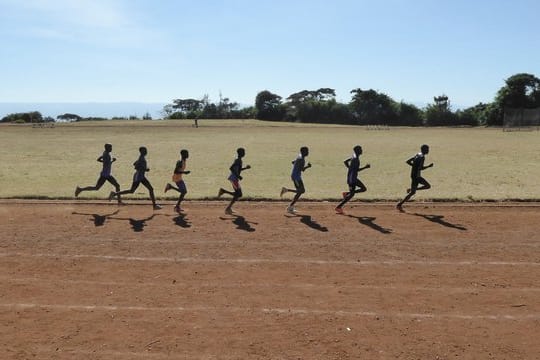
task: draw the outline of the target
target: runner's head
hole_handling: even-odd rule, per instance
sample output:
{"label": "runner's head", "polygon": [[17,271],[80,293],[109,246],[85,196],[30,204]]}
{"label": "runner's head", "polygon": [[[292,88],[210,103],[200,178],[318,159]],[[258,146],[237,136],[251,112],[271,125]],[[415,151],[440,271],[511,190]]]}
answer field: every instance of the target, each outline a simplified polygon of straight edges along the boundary
{"label": "runner's head", "polygon": [[143,146],[139,148],[139,151],[142,156],[146,156],[147,154],[147,148]]}
{"label": "runner's head", "polygon": [[304,146],[300,148],[300,154],[303,156],[301,157],[305,157],[309,155],[309,151],[308,147]]}
{"label": "runner's head", "polygon": [[363,151],[361,146],[360,145],[356,145],[353,149],[355,155],[357,156],[361,155]]}
{"label": "runner's head", "polygon": [[110,152],[112,151],[112,145],[108,143],[104,145],[105,151]]}
{"label": "runner's head", "polygon": [[239,158],[241,158],[245,156],[245,149],[243,148],[238,148],[237,150],[237,154]]}
{"label": "runner's head", "polygon": [[181,158],[183,159],[187,159],[189,157],[189,153],[188,150],[184,149],[183,148],[180,152]]}
{"label": "runner's head", "polygon": [[422,154],[426,155],[427,154],[429,153],[429,146],[425,144],[421,146],[421,150]]}

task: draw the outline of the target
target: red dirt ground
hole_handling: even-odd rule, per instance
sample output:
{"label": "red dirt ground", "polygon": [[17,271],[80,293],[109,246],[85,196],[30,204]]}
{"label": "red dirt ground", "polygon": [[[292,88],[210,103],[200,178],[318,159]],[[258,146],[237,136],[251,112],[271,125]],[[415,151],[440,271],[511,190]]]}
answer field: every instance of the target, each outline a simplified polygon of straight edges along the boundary
{"label": "red dirt ground", "polygon": [[2,359],[413,359],[540,359],[540,207],[532,205],[492,206],[413,204],[400,214],[390,205],[355,205],[347,208],[348,216],[335,215],[329,203],[298,203],[299,216],[285,216],[285,203],[239,203],[236,208],[243,216],[223,216],[224,202],[186,203],[187,216],[175,216],[169,203],[163,210],[153,212],[150,205],[123,206],[80,202],[0,202],[0,346]]}

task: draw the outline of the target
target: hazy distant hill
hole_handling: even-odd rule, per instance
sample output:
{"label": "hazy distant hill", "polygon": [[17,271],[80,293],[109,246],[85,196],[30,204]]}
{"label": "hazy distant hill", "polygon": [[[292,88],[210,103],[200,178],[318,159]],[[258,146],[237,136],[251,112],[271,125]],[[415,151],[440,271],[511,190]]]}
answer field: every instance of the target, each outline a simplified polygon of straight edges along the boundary
{"label": "hazy distant hill", "polygon": [[107,118],[118,117],[128,117],[132,115],[140,117],[148,113],[155,119],[162,117],[161,112],[166,103],[160,103],[121,102],[105,103],[98,102],[78,103],[0,103],[0,119],[8,114],[14,113],[36,111],[41,112],[43,116],[50,116],[56,119],[57,116],[66,113],[71,113],[79,115],[83,117],[103,117]]}

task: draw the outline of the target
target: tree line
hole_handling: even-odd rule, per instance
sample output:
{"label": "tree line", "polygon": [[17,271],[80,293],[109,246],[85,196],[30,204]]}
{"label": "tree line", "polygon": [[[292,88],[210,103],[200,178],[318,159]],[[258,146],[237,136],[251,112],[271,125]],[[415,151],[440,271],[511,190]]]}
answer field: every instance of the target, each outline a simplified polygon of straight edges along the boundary
{"label": "tree line", "polygon": [[64,122],[94,121],[117,120],[152,120],[151,114],[147,113],[141,117],[133,115],[122,117],[114,117],[110,118],[100,117],[82,117],[76,114],[71,113],[67,113],[59,115],[55,118],[48,116],[43,116],[39,111],[33,111],[31,112],[14,113],[4,116],[0,121],[0,122],[9,123],[16,123],[20,124],[27,123],[37,123]]}
{"label": "tree line", "polygon": [[504,86],[500,88],[492,102],[488,103],[481,103],[465,109],[453,110],[448,96],[442,94],[434,97],[433,102],[422,108],[409,103],[396,101],[386,94],[370,89],[357,88],[350,91],[351,99],[349,103],[341,103],[336,100],[335,90],[330,88],[322,88],[315,90],[303,90],[292,94],[285,98],[268,90],[261,91],[256,95],[254,107],[240,108],[238,104],[220,96],[219,102],[212,103],[206,94],[201,100],[193,99],[176,99],[164,107],[163,116],[168,119],[198,119],[254,118],[262,120],[313,123],[325,123],[367,125],[412,126],[502,126],[505,108],[540,108],[540,79],[531,74],[519,73],[506,79]]}
{"label": "tree line", "polygon": [[[350,91],[351,99],[348,103],[337,102],[335,90],[331,88],[322,88],[315,90],[304,90],[291,94],[286,98],[267,90],[260,91],[256,96],[254,106],[243,107],[220,94],[218,102],[212,102],[207,94],[201,99],[174,99],[171,103],[164,106],[162,113],[163,119],[250,119],[254,118],[262,120],[313,123],[403,126],[503,126],[504,108],[540,108],[540,80],[534,74],[520,73],[509,77],[498,91],[491,103],[480,103],[465,109],[453,110],[449,97],[443,94],[434,96],[433,102],[422,108],[402,101],[398,102],[386,94],[372,89],[357,88]],[[39,112],[8,114],[0,122],[55,122],[54,118],[42,116]],[[57,116],[57,121],[108,120],[105,118],[83,118],[78,115],[69,113]],[[112,118],[115,119],[139,119],[133,115],[127,118]],[[148,113],[141,119],[152,120]]]}

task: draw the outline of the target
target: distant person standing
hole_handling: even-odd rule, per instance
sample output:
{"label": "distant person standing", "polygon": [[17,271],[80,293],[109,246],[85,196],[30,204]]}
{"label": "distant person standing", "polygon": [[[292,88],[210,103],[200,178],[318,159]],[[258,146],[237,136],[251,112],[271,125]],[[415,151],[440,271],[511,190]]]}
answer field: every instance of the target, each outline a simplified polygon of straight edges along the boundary
{"label": "distant person standing", "polygon": [[[98,157],[97,161],[103,164],[102,170],[97,181],[95,186],[89,186],[81,188],[82,187],[77,186],[75,190],[75,197],[78,197],[81,192],[86,191],[96,191],[100,189],[104,184],[107,181],[112,184],[115,188],[117,192],[120,191],[120,186],[116,180],[112,175],[112,164],[117,159],[111,156],[112,148],[111,144],[108,143],[104,145],[104,151],[102,155]],[[118,197],[118,203],[121,204],[121,199],[122,198]]]}
{"label": "distant person standing", "polygon": [[434,166],[432,163],[424,167],[425,156],[429,153],[429,146],[425,144],[421,146],[421,152],[410,158],[406,162],[411,168],[411,188],[407,190],[407,194],[405,198],[396,205],[397,209],[401,211],[403,210],[402,208],[403,204],[407,201],[419,190],[426,190],[432,188],[428,181],[421,176],[421,171]]}
{"label": "distant person standing", "polygon": [[189,152],[185,149],[180,150],[181,159],[177,161],[172,178],[172,180],[176,185],[176,187],[168,183],[166,185],[164,192],[166,193],[171,189],[176,191],[180,193],[178,200],[174,209],[178,214],[184,210],[180,206],[187,192],[187,188],[183,179],[183,175],[190,174],[190,171],[186,171],[187,160],[189,157]]}
{"label": "distant person standing", "polygon": [[296,194],[293,199],[289,205],[286,210],[289,213],[294,214],[296,211],[294,205],[305,192],[304,184],[302,178],[302,172],[311,167],[311,163],[305,164],[305,159],[309,154],[309,148],[305,146],[300,148],[300,152],[297,158],[292,162],[293,166],[291,176],[295,189],[289,189],[283,186],[279,196],[283,196],[286,192],[292,192]]}
{"label": "distant person standing", "polygon": [[231,201],[225,210],[225,214],[234,214],[232,207],[237,200],[243,196],[241,187],[240,182],[243,179],[240,172],[251,168],[250,164],[243,168],[243,163],[242,159],[245,155],[245,148],[237,148],[237,157],[234,161],[230,168],[230,174],[228,178],[232,185],[234,191],[233,192],[220,188],[218,192],[218,198],[225,194],[231,195],[233,197]]}
{"label": "distant person standing", "polygon": [[370,163],[363,167],[360,167],[360,156],[363,152],[361,145],[356,145],[353,149],[353,155],[348,159],[343,162],[348,169],[347,174],[347,183],[349,188],[349,192],[343,192],[342,194],[344,199],[339,203],[335,210],[337,214],[343,214],[343,206],[349,201],[353,198],[356,193],[361,193],[367,191],[366,186],[359,180],[358,173],[363,170],[370,168]]}
{"label": "distant person standing", "polygon": [[111,200],[115,197],[119,197],[125,194],[133,194],[141,183],[148,189],[154,210],[162,209],[160,205],[156,204],[156,202],[152,185],[146,177],[146,172],[150,171],[147,165],[146,157],[147,153],[147,147],[139,147],[139,153],[140,153],[139,157],[133,164],[135,171],[131,188],[128,190],[118,192],[111,192],[109,196],[109,200]]}

